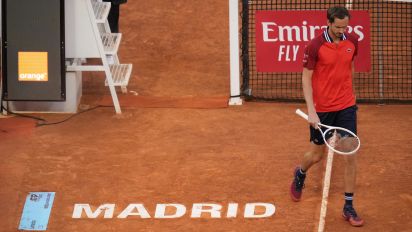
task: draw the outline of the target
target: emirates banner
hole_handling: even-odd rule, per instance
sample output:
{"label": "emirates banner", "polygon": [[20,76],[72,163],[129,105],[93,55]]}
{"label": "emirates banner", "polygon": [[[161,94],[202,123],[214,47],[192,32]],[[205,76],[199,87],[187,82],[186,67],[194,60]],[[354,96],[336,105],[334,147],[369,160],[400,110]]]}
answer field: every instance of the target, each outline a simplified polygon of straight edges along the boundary
{"label": "emirates banner", "polygon": [[[305,48],[309,41],[321,33],[327,26],[326,11],[301,10],[303,11],[256,11],[256,64],[258,72],[301,72],[303,68],[302,63]],[[359,38],[358,49],[358,53],[355,59],[355,71],[360,72],[366,72],[370,71],[371,62],[370,53],[370,20],[368,11],[358,11],[354,10],[350,12],[351,14],[350,23],[347,30],[348,33],[355,33]]]}

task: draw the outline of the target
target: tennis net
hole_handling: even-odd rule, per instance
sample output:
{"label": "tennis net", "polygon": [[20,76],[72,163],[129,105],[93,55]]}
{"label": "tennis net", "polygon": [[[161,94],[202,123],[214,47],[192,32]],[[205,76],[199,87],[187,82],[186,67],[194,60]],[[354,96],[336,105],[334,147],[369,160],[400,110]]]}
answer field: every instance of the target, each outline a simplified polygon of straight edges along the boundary
{"label": "tennis net", "polygon": [[[326,25],[326,11],[329,7],[338,5],[345,6],[350,10],[361,11],[367,11],[370,19],[370,67],[367,72],[355,72],[354,85],[358,102],[371,102],[384,103],[399,102],[412,103],[412,0],[373,1],[355,0],[351,1],[333,0],[329,1],[311,0],[242,0],[242,43],[241,47],[242,53],[241,57],[242,63],[242,93],[246,99],[255,100],[302,101],[303,95],[301,79],[302,75],[300,71],[285,72],[285,71],[278,72],[258,71],[256,63],[256,12],[263,11],[298,11],[317,10],[325,12],[324,20]],[[304,57],[297,57],[300,62]],[[289,17],[294,18],[293,13]]]}

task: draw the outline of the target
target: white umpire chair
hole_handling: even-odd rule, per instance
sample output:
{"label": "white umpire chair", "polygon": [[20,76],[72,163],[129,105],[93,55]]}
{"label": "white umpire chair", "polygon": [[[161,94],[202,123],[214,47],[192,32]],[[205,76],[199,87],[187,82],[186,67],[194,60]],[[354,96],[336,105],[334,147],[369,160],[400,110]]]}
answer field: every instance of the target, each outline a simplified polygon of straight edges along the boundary
{"label": "white umpire chair", "polygon": [[[111,33],[107,18],[111,5],[110,3],[99,0],[65,0],[66,33],[65,37],[66,41],[66,45],[67,71],[101,71],[105,72],[106,78],[105,85],[109,87],[116,113],[120,114],[121,110],[115,87],[120,87],[123,93],[127,93],[127,87],[132,71],[132,64],[120,64],[119,59],[117,54],[120,43],[122,37],[122,33]],[[85,65],[84,60],[88,58],[97,58],[101,59],[101,65]]]}

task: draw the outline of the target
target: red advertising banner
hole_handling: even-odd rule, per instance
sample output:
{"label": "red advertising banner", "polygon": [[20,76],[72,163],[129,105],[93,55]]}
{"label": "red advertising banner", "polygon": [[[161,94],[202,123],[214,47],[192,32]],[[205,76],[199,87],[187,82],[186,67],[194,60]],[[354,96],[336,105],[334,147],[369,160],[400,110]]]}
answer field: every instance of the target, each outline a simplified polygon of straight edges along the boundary
{"label": "red advertising banner", "polygon": [[[258,72],[301,72],[303,69],[303,56],[305,48],[309,41],[321,33],[327,26],[326,11],[319,11],[303,10],[301,11],[256,11],[256,63]],[[366,72],[370,71],[371,62],[370,49],[370,20],[368,11],[358,11],[354,10],[349,12],[351,13],[351,17],[347,31],[349,33],[355,33],[359,38],[358,49],[358,53],[355,59],[355,71],[362,72]]]}

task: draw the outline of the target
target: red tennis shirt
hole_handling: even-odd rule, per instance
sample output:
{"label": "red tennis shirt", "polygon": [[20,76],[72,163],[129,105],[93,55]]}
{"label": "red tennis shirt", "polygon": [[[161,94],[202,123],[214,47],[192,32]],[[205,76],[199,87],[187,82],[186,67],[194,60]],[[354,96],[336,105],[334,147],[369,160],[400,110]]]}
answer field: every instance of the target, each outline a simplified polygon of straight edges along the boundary
{"label": "red tennis shirt", "polygon": [[352,87],[352,62],[357,53],[358,43],[358,38],[351,34],[345,33],[338,44],[334,43],[332,39],[328,34],[326,29],[322,34],[314,38],[308,45],[305,50],[304,57],[303,66],[309,70],[313,70],[312,83],[314,104],[317,112],[329,112],[338,111],[346,108],[355,105],[355,96]]}

